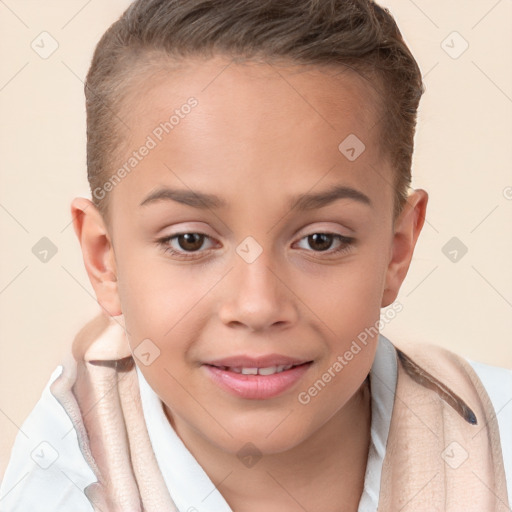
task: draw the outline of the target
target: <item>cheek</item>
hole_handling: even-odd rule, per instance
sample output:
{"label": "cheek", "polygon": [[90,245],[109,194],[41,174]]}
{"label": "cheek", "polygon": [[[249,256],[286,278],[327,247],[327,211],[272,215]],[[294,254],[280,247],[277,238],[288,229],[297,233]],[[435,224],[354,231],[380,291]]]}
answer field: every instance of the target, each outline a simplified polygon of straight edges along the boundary
{"label": "cheek", "polygon": [[335,334],[344,334],[345,340],[347,334],[375,322],[379,318],[383,287],[386,272],[384,259],[378,255],[369,257],[361,254],[355,258],[335,266],[326,267],[313,275],[303,274],[296,276],[294,287],[300,294],[318,317],[322,321],[333,330]]}
{"label": "cheek", "polygon": [[201,293],[196,280],[190,280],[189,273],[186,268],[169,264],[161,255],[155,257],[156,249],[139,249],[135,247],[125,247],[120,250],[118,269],[118,288],[122,309],[126,319],[126,325],[137,323],[153,326],[151,331],[165,333],[174,324],[194,298],[196,292]]}
{"label": "cheek", "polygon": [[[128,248],[120,252],[118,267],[118,293],[132,351],[140,344],[142,340],[149,339],[155,343],[161,351],[162,347],[161,341],[165,335],[171,336],[173,327],[183,315],[182,310],[186,308],[189,294],[182,294],[183,286],[179,273],[175,271],[174,275],[167,275],[160,262],[135,254],[135,250]],[[151,260],[151,264],[146,263]]]}
{"label": "cheek", "polygon": [[[153,378],[166,382],[165,386],[172,385],[167,370],[173,373],[181,373],[185,364],[195,362],[192,352],[196,341],[201,338],[201,333],[212,312],[208,305],[208,294],[218,281],[218,272],[201,272],[197,267],[171,264],[160,257],[156,258],[153,253],[150,266],[143,263],[144,258],[138,257],[132,253],[118,269],[118,284],[121,306],[132,352],[137,356],[137,349],[144,342],[160,356],[147,371],[158,376]],[[200,272],[201,278],[197,279]]]}
{"label": "cheek", "polygon": [[385,260],[378,251],[369,251],[345,265],[331,267],[330,275],[318,276],[302,284],[304,292],[309,288],[307,305],[315,312],[316,322],[323,331],[328,346],[315,377],[329,383],[325,386],[332,391],[323,393],[316,406],[328,408],[332,407],[330,400],[331,394],[348,398],[358,387],[371,367],[378,337],[378,329],[381,309],[382,291],[385,274]]}
{"label": "cheek", "polygon": [[317,417],[323,421],[333,415],[345,404],[361,385],[371,368],[377,346],[381,298],[380,291],[383,271],[377,260],[373,265],[353,265],[348,272],[339,272],[330,280],[326,280],[322,289],[317,289],[310,297],[313,302],[310,307],[317,313],[317,324],[323,331],[326,339],[327,349],[310,381],[300,390],[302,399],[301,404],[307,402],[306,409],[310,408],[314,410]]}

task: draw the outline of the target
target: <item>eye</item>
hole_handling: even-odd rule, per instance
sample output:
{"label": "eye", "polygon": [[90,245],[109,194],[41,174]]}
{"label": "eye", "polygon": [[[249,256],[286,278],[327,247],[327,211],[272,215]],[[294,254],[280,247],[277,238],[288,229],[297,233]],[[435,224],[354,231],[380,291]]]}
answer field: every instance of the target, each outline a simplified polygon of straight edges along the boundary
{"label": "eye", "polygon": [[[157,243],[165,252],[182,259],[187,259],[198,258],[198,253],[205,252],[200,250],[203,247],[205,240],[211,240],[211,237],[203,233],[191,232],[179,233],[159,239]],[[302,238],[300,241],[305,240],[312,247],[314,252],[326,253],[330,255],[350,251],[355,241],[353,237],[347,237],[336,233],[322,232],[314,233]],[[338,241],[338,246],[334,249],[330,250],[334,241]],[[174,246],[170,243],[174,241]]]}
{"label": "eye", "polygon": [[[197,257],[193,254],[199,251],[203,245],[206,239],[210,240],[210,238],[207,234],[192,232],[186,232],[182,233],[179,233],[157,240],[158,245],[163,249],[165,253],[169,253],[179,258],[187,259]],[[176,242],[174,248],[169,242]]]}
{"label": "eye", "polygon": [[[355,239],[351,237],[347,237],[336,233],[322,232],[314,233],[302,238],[301,241],[306,240],[308,244],[315,249],[314,252],[328,252],[328,254],[335,254],[349,251],[353,246]],[[338,240],[338,247],[329,251],[332,245],[334,240]]]}

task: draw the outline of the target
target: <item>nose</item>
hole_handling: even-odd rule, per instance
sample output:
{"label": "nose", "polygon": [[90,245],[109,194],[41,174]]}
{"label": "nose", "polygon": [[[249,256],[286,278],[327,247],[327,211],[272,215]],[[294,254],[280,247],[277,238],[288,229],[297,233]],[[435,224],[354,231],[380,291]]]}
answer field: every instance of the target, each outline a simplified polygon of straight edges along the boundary
{"label": "nose", "polygon": [[271,252],[264,250],[256,260],[250,264],[236,254],[234,262],[235,268],[230,272],[219,310],[219,316],[224,324],[231,327],[246,328],[252,331],[263,331],[274,327],[284,328],[289,327],[296,322],[298,315],[296,297],[292,290],[293,288],[285,271],[273,262]]}

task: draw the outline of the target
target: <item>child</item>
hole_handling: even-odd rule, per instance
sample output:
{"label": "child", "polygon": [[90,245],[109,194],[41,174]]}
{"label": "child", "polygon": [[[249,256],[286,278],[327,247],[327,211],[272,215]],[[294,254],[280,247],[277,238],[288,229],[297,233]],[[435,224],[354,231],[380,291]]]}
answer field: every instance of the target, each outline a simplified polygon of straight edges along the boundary
{"label": "child", "polygon": [[70,359],[57,368],[15,442],[0,493],[1,511],[203,511],[207,512],[304,511],[509,511],[512,475],[512,418],[493,404],[511,395],[512,371],[475,364],[435,345],[408,344],[398,348],[379,332],[381,307],[401,308],[396,299],[425,219],[427,192],[410,189],[410,172],[417,107],[423,90],[421,73],[389,12],[367,0],[223,0],[138,0],[110,27],[97,46],[87,78],[87,165],[93,201],[77,197],[71,205],[74,226],[101,311],[75,338]]}

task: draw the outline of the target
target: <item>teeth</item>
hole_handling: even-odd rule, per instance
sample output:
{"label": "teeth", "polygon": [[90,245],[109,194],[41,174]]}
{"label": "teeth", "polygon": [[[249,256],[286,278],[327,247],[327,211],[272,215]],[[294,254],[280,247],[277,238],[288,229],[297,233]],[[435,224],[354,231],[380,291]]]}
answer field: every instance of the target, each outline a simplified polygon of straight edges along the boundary
{"label": "teeth", "polygon": [[270,375],[282,370],[282,366],[271,366],[273,367],[260,368],[257,372],[261,375]]}
{"label": "teeth", "polygon": [[277,365],[279,366],[274,366],[262,368],[256,368],[234,367],[223,367],[222,370],[228,370],[235,373],[240,373],[246,375],[257,375],[257,374],[265,376],[270,375],[291,369],[293,365]]}
{"label": "teeth", "polygon": [[241,371],[242,374],[247,375],[254,375],[258,374],[258,368],[242,368]]}

